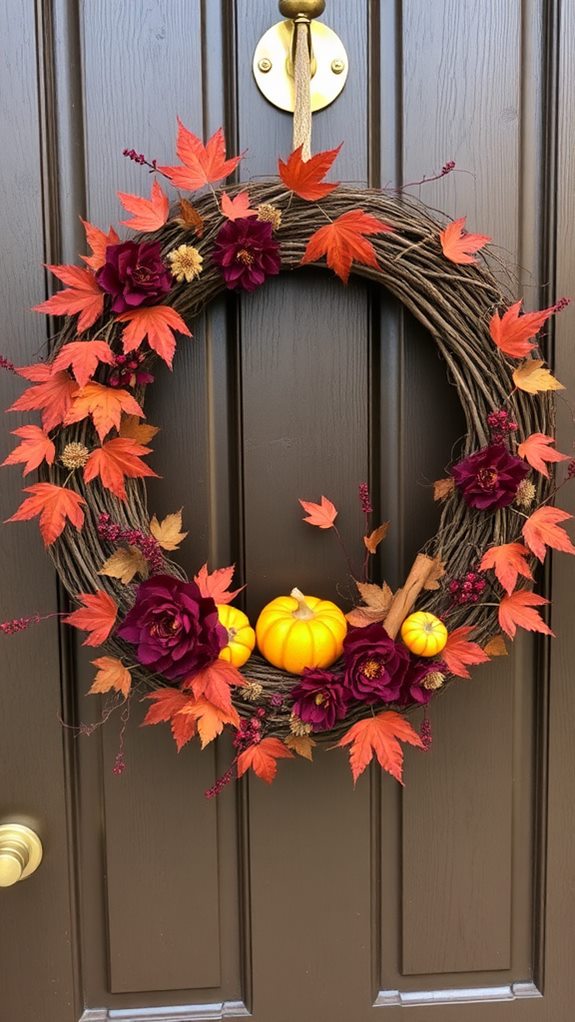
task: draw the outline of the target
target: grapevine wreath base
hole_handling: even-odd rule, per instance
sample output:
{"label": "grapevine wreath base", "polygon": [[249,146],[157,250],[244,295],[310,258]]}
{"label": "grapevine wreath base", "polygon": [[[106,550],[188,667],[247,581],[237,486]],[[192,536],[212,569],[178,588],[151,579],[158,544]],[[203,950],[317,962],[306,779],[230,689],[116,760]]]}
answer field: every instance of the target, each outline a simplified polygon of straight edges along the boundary
{"label": "grapevine wreath base", "polygon": [[[235,758],[225,779],[251,768],[268,782],[275,776],[277,758],[306,755],[319,743],[348,745],[355,779],[375,754],[383,767],[401,780],[402,741],[425,747],[429,729],[418,735],[405,716],[456,677],[469,677],[468,667],[505,652],[504,633],[512,639],[518,627],[550,634],[536,607],[548,602],[530,591],[532,572],[549,547],[575,552],[560,522],[570,516],[547,503],[558,487],[547,464],[568,460],[563,482],[574,474],[571,460],[553,447],[553,410],[548,391],[561,388],[538,355],[536,335],[564,300],[538,313],[526,313],[502,290],[481,251],[491,239],[465,232],[465,219],[444,225],[406,194],[355,188],[323,181],[339,150],[318,154],[305,163],[299,149],[279,165],[279,179],[215,190],[213,186],[234,171],[240,158],[227,159],[221,130],[205,145],[180,123],[177,150],[181,165],[160,168],[132,150],[125,153],[155,174],[150,199],[120,194],[133,219],[122,222],[139,232],[127,242],[85,223],[90,252],[85,267],[50,267],[66,287],[37,309],[66,318],[47,362],[14,370],[31,382],[12,409],[41,411],[42,425],[14,430],[22,441],[5,463],[25,462],[25,472],[41,466],[42,482],[26,488],[29,495],[11,521],[40,516],[40,527],[63,584],[79,608],[65,620],[89,633],[85,644],[104,647],[92,691],[108,693],[102,719],[137,695],[149,701],[145,723],[169,722],[179,750],[198,733],[203,747],[226,727],[234,731]],[[251,291],[279,272],[325,263],[346,283],[350,272],[384,287],[426,328],[442,357],[466,415],[467,435],[450,472],[435,484],[434,499],[444,501],[440,524],[397,593],[370,581],[370,561],[387,529],[374,526],[367,485],[359,485],[359,508],[365,516],[365,575],[357,583],[357,606],[347,608],[347,635],[327,664],[309,663],[299,677],[255,653],[237,667],[214,604],[229,606],[232,569],[200,570],[192,583],[169,555],[183,539],[180,514],[150,521],[143,478],[155,474],[145,461],[154,430],[142,422],[145,389],[158,356],[171,366],[176,336],[188,334],[195,318],[226,289]],[[324,496],[318,504],[302,500],[308,524],[334,530],[337,510]],[[179,189],[179,202],[172,206],[158,179],[162,176]],[[28,625],[31,617],[3,624],[7,633]],[[431,614],[421,636],[419,612]]]}

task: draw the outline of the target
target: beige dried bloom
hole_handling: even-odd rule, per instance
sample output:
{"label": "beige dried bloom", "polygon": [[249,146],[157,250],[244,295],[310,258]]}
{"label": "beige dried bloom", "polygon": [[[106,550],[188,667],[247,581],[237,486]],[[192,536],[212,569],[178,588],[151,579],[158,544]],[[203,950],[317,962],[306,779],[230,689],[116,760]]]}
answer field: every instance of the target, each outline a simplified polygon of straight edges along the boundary
{"label": "beige dried bloom", "polygon": [[256,702],[261,698],[263,691],[263,687],[260,683],[253,681],[247,681],[241,689],[241,693],[246,700],[250,702]]}
{"label": "beige dried bloom", "polygon": [[198,249],[193,246],[182,244],[175,249],[168,253],[167,258],[170,264],[171,273],[180,284],[184,281],[190,283],[202,273],[203,258]]}
{"label": "beige dried bloom", "polygon": [[528,480],[523,480],[518,487],[514,503],[519,507],[527,509],[532,505],[536,495],[536,489],[533,483]]}
{"label": "beige dried bloom", "polygon": [[289,722],[290,730],[293,735],[297,737],[303,737],[311,734],[312,730],[312,724],[304,723],[296,714],[292,712]]}
{"label": "beige dried bloom", "polygon": [[78,442],[71,442],[65,446],[60,457],[60,460],[64,467],[72,471],[73,470],[83,467],[87,462],[90,452],[86,446]]}
{"label": "beige dried bloom", "polygon": [[439,689],[445,682],[445,675],[437,670],[436,672],[432,672],[426,676],[423,682],[423,687],[432,691]]}
{"label": "beige dried bloom", "polygon": [[278,230],[282,222],[282,214],[280,210],[272,204],[268,203],[262,203],[256,207],[258,220],[271,223],[273,230]]}

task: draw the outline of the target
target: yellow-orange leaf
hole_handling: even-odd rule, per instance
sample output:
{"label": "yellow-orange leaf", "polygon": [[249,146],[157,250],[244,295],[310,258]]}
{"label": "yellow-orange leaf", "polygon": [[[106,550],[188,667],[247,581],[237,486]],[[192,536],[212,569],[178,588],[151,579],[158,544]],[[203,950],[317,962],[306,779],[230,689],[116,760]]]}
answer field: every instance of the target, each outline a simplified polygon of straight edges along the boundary
{"label": "yellow-orange leaf", "polygon": [[126,389],[109,387],[93,381],[82,388],[76,390],[73,396],[71,405],[64,420],[66,425],[91,417],[101,442],[107,435],[114,428],[119,431],[122,412],[144,417],[143,411],[132,395]]}
{"label": "yellow-orange leaf", "polygon": [[467,233],[465,229],[466,217],[462,217],[447,225],[439,234],[443,255],[452,262],[458,264],[470,264],[479,261],[472,255],[493,240],[488,236],[477,234]]}
{"label": "yellow-orange leaf", "polygon": [[18,464],[24,464],[23,476],[37,468],[45,460],[49,465],[53,464],[55,457],[55,447],[49,436],[38,425],[25,425],[12,431],[12,435],[19,437],[22,441],[6,458],[2,463],[3,466]]}
{"label": "yellow-orange leaf", "polygon": [[272,783],[277,773],[277,760],[281,758],[294,759],[293,753],[277,738],[267,737],[257,744],[251,745],[239,755],[237,765],[237,773],[240,778],[250,767],[256,775],[267,783]]}
{"label": "yellow-orange leaf", "polygon": [[105,443],[91,452],[84,468],[84,478],[86,482],[90,482],[99,477],[103,486],[108,489],[121,500],[126,500],[125,478],[159,477],[151,468],[140,459],[151,452],[150,448],[143,446],[128,438],[117,437]]}
{"label": "yellow-orange leaf", "polygon": [[47,268],[61,281],[68,286],[47,300],[32,308],[36,311],[56,316],[79,314],[77,329],[81,333],[88,329],[102,315],[104,304],[104,295],[92,270],[69,265],[48,265]]}
{"label": "yellow-orange leaf", "polygon": [[522,529],[522,534],[528,547],[540,561],[544,561],[548,547],[570,554],[575,554],[575,547],[565,530],[557,524],[572,518],[570,514],[556,507],[544,506],[537,509],[528,519]]}
{"label": "yellow-orange leaf", "polygon": [[240,722],[238,713],[232,705],[229,710],[224,710],[203,699],[188,701],[180,712],[187,715],[191,715],[196,721],[202,749],[213,740],[222,732],[225,725],[229,724],[237,728]]}
{"label": "yellow-orange leaf", "polygon": [[45,546],[49,546],[60,536],[68,519],[79,531],[84,523],[84,514],[81,506],[87,504],[79,494],[70,489],[49,483],[38,483],[25,488],[24,492],[31,494],[21,505],[14,515],[6,520],[10,522],[28,520],[39,515],[39,524],[41,533]]}
{"label": "yellow-orange leaf", "polygon": [[569,460],[569,455],[562,454],[550,446],[556,442],[553,437],[538,432],[530,435],[518,446],[518,453],[520,457],[525,459],[532,467],[543,475],[548,478],[550,474],[545,463],[554,463]]}
{"label": "yellow-orange leaf", "polygon": [[350,728],[338,743],[340,747],[350,745],[350,763],[354,784],[372,760],[374,753],[381,767],[402,784],[403,752],[400,741],[422,748],[424,743],[404,716],[394,711],[386,711],[374,717],[369,717],[359,721]]}
{"label": "yellow-orange leaf", "polygon": [[552,375],[549,369],[544,367],[544,361],[533,359],[527,359],[513,372],[512,377],[517,388],[529,393],[534,394],[538,392],[553,391],[565,389],[563,385]]}
{"label": "yellow-orange leaf", "polygon": [[104,563],[98,574],[108,577],[116,578],[124,584],[129,584],[137,573],[144,578],[148,576],[149,570],[148,564],[140,550],[135,547],[122,548],[115,551]]}
{"label": "yellow-orange leaf", "polygon": [[182,531],[182,508],[178,512],[169,514],[160,522],[155,514],[150,521],[150,531],[161,547],[166,550],[173,551],[177,549],[189,533]]}
{"label": "yellow-orange leaf", "polygon": [[223,129],[219,128],[205,145],[199,138],[186,128],[178,117],[177,155],[181,162],[181,166],[165,166],[157,168],[168,177],[177,188],[193,191],[226,178],[235,170],[242,157],[238,156],[226,160],[226,146]]}
{"label": "yellow-orange leaf", "polygon": [[348,281],[353,261],[378,269],[378,264],[375,249],[365,236],[384,233],[393,231],[391,227],[374,216],[358,209],[343,213],[331,223],[315,231],[309,240],[301,263],[306,264],[317,261],[325,254],[328,264],[345,284]]}
{"label": "yellow-orange leaf", "polygon": [[103,656],[90,662],[99,669],[88,694],[96,694],[105,693],[113,690],[122,694],[125,700],[129,694],[131,686],[131,675],[129,670],[125,668],[121,661],[115,657]]}
{"label": "yellow-orange leaf", "polygon": [[218,659],[185,680],[180,687],[184,689],[191,689],[197,701],[203,699],[226,712],[230,712],[232,707],[231,685],[243,686],[244,678],[232,664],[222,660]]}
{"label": "yellow-orange leaf", "polygon": [[168,306],[158,305],[159,306],[142,307],[122,314],[116,317],[118,322],[126,323],[123,333],[123,348],[126,353],[139,348],[146,338],[149,345],[165,362],[171,369],[176,345],[175,331],[191,338],[191,332],[185,322],[176,310]]}
{"label": "yellow-orange leaf", "polygon": [[84,606],[63,618],[64,622],[89,633],[88,637],[84,640],[83,645],[88,646],[99,646],[107,639],[115,624],[118,610],[118,606],[110,595],[101,590],[93,594],[80,593],[76,596],[76,600],[80,601]]}
{"label": "yellow-orange leaf", "polygon": [[131,439],[140,444],[147,445],[156,436],[159,431],[159,427],[143,423],[137,415],[122,415],[119,432],[120,437]]}
{"label": "yellow-orange leaf", "polygon": [[309,201],[316,201],[324,197],[338,187],[339,182],[333,183],[327,183],[322,180],[331,167],[341,148],[341,144],[337,148],[312,155],[306,162],[302,158],[302,152],[303,146],[299,146],[291,153],[286,162],[279,159],[278,164],[279,175],[286,187],[303,199]]}
{"label": "yellow-orange leaf", "polygon": [[493,569],[499,582],[509,595],[515,589],[519,575],[528,579],[532,579],[532,573],[525,558],[530,553],[522,543],[509,543],[493,547],[484,554],[480,564],[480,571]]}

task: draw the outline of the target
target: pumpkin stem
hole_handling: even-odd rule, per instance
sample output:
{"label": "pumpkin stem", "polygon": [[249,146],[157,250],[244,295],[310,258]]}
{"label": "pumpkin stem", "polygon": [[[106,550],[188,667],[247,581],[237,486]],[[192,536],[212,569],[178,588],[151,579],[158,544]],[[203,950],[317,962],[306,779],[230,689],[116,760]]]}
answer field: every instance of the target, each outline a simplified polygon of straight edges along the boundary
{"label": "pumpkin stem", "polygon": [[290,593],[291,597],[297,600],[298,604],[298,608],[293,613],[293,617],[302,620],[311,620],[315,615],[313,610],[306,602],[305,597],[299,588],[295,588]]}

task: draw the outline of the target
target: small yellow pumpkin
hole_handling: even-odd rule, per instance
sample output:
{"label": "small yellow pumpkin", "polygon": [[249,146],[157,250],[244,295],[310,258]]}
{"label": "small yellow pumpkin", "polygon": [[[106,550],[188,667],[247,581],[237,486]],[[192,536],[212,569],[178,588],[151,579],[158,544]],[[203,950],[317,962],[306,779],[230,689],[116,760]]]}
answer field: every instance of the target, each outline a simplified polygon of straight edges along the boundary
{"label": "small yellow pumpkin", "polygon": [[448,636],[447,628],[439,618],[429,612],[419,611],[413,613],[406,618],[401,627],[401,637],[404,643],[410,651],[419,656],[430,657],[434,656],[441,652],[446,644]]}
{"label": "small yellow pumpkin", "polygon": [[293,589],[290,596],[280,596],[264,607],[256,623],[256,636],[260,652],[271,664],[290,673],[301,674],[305,668],[327,668],[341,656],[348,624],[343,613],[334,603],[316,597],[304,596],[299,589]]}
{"label": "small yellow pumpkin", "polygon": [[218,617],[220,622],[228,631],[228,644],[218,653],[220,658],[230,663],[237,668],[243,666],[249,658],[255,646],[255,633],[246,614],[239,609],[228,604],[217,605]]}

